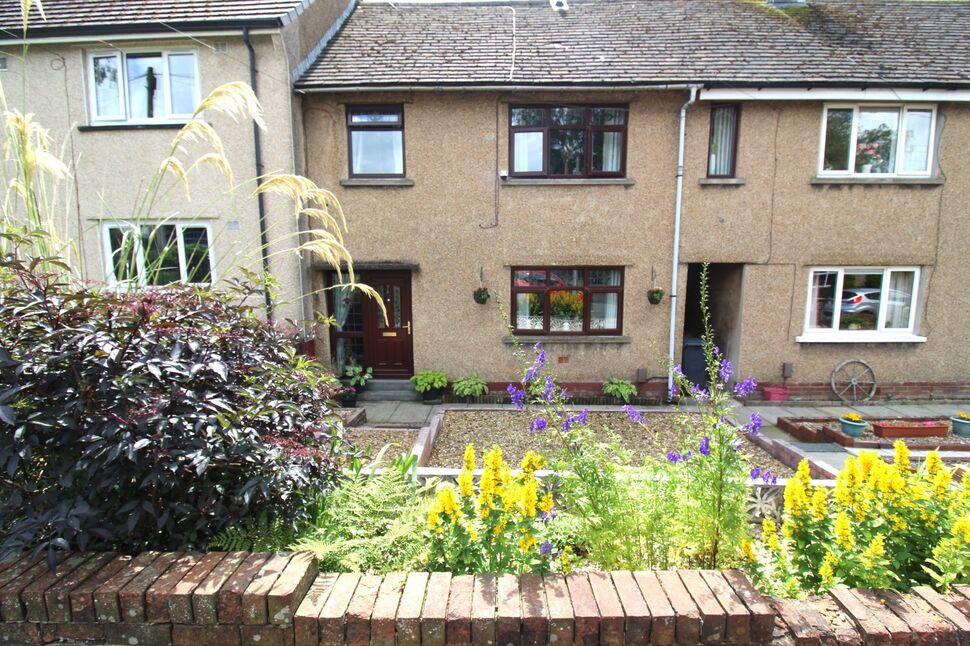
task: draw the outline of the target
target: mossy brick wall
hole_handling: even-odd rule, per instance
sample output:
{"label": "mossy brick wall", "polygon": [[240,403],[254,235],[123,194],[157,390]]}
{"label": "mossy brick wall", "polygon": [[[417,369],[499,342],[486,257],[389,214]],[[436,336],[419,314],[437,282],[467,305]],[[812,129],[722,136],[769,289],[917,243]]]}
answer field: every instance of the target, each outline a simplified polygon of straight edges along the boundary
{"label": "mossy brick wall", "polygon": [[319,573],[311,553],[144,553],[133,557],[107,553],[60,554],[52,571],[44,560],[23,557],[0,563],[0,644],[28,644],[59,642],[83,644],[226,646],[245,644],[296,646],[352,644],[382,646],[476,644],[488,645],[585,644],[725,645],[910,644],[970,645],[970,586],[958,586],[946,596],[922,587],[907,595],[885,590],[835,590],[800,602],[762,597],[739,571],[576,572],[565,575],[453,575],[445,572],[378,575]]}

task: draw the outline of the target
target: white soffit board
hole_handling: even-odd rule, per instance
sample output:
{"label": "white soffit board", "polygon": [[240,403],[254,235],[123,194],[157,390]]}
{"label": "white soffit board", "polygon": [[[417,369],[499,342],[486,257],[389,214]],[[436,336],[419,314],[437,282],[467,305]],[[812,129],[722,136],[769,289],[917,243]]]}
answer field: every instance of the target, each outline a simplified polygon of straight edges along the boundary
{"label": "white soffit board", "polygon": [[783,101],[787,100],[810,101],[881,101],[904,102],[970,102],[970,90],[962,90],[895,88],[816,88],[807,89],[786,88],[715,88],[701,90],[700,101]]}

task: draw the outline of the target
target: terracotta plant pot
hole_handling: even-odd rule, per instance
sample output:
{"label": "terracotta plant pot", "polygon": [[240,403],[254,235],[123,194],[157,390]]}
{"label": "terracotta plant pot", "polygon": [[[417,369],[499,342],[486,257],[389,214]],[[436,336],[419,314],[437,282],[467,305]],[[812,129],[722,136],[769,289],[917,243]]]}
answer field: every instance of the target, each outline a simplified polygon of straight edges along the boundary
{"label": "terracotta plant pot", "polygon": [[963,419],[958,417],[950,417],[954,434],[961,437],[970,437],[970,420]]}
{"label": "terracotta plant pot", "polygon": [[872,422],[873,431],[877,436],[888,439],[923,437],[946,437],[949,431],[946,422],[935,423],[930,426],[920,422],[907,422],[907,419],[893,422],[882,422],[876,421]]}
{"label": "terracotta plant pot", "polygon": [[866,429],[867,423],[864,421],[854,421],[841,418],[839,420],[842,433],[851,437],[860,437]]}
{"label": "terracotta plant pot", "polygon": [[786,387],[766,386],[762,388],[762,390],[765,400],[770,401],[785,401],[789,400],[790,392]]}

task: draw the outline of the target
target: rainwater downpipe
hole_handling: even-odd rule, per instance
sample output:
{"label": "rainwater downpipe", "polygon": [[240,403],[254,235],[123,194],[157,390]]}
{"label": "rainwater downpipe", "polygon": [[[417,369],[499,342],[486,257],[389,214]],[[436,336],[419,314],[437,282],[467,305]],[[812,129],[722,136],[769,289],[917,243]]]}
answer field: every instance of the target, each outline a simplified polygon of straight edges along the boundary
{"label": "rainwater downpipe", "polygon": [[691,84],[689,100],[681,107],[679,123],[678,160],[676,179],[675,213],[672,258],[668,360],[667,392],[669,397],[674,381],[674,367],[677,312],[677,302],[680,235],[683,195],[683,184],[687,110],[696,100],[699,86]]}
{"label": "rainwater downpipe", "polygon": [[[257,196],[258,217],[260,232],[262,269],[264,274],[270,275],[269,246],[264,195],[260,192]],[[256,174],[256,183],[257,189],[263,182],[262,178],[264,171],[261,144],[261,132],[258,124],[253,121],[253,139]],[[242,33],[244,42],[248,50],[249,58],[250,85],[254,94],[258,99],[257,82],[256,55],[250,37],[248,26]],[[267,320],[272,322],[274,318],[274,309],[270,290],[266,289],[264,293],[264,298]]]}

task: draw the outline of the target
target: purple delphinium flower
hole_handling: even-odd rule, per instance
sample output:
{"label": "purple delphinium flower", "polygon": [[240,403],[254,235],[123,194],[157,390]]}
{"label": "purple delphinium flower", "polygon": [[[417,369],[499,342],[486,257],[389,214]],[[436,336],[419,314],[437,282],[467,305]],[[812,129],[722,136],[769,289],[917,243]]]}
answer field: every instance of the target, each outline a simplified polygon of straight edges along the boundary
{"label": "purple delphinium flower", "polygon": [[544,349],[539,349],[537,353],[536,358],[534,363],[535,367],[539,370],[544,370],[546,363],[546,353]]}
{"label": "purple delphinium flower", "polygon": [[623,406],[623,409],[626,413],[631,422],[638,423],[643,423],[643,418],[642,414],[635,410],[635,408],[631,405],[628,404]]}
{"label": "purple delphinium flower", "polygon": [[702,455],[706,456],[710,455],[711,450],[710,447],[710,436],[704,436],[701,440],[699,444],[699,451]]}
{"label": "purple delphinium flower", "polygon": [[692,459],[694,454],[693,454],[692,450],[688,450],[688,451],[683,457],[684,461],[688,461]]}
{"label": "purple delphinium flower", "polygon": [[553,550],[552,544],[548,542],[543,542],[540,546],[539,554],[543,556],[547,556],[551,554]]}
{"label": "purple delphinium flower", "polygon": [[547,523],[557,518],[557,514],[554,506],[549,512],[540,512],[540,519],[543,523]]}
{"label": "purple delphinium flower", "polygon": [[696,385],[693,385],[690,390],[691,394],[697,401],[702,403],[707,401],[709,396],[708,392],[704,389]]}
{"label": "purple delphinium flower", "polygon": [[744,424],[741,428],[742,431],[751,435],[758,435],[763,425],[763,419],[758,412],[753,412],[748,423]]}
{"label": "purple delphinium flower", "polygon": [[678,453],[674,451],[669,451],[666,456],[668,461],[674,464],[684,461],[684,457]]}
{"label": "purple delphinium flower", "polygon": [[764,484],[777,484],[777,476],[772,474],[771,474],[770,470],[765,470],[762,474],[761,478]]}
{"label": "purple delphinium flower", "polygon": [[751,479],[758,479],[760,476],[761,472],[760,468],[756,467],[755,467],[753,468],[752,468],[750,473]]}
{"label": "purple delphinium flower", "polygon": [[547,375],[545,381],[544,388],[542,396],[544,400],[551,403],[554,399],[555,395],[556,387],[555,383],[551,376]]}
{"label": "purple delphinium flower", "polygon": [[530,430],[534,432],[542,431],[546,429],[548,424],[546,419],[539,417],[532,421],[530,426]]}
{"label": "purple delphinium flower", "polygon": [[752,377],[749,377],[744,380],[736,384],[733,389],[736,396],[743,399],[748,397],[757,388],[757,383],[756,379]]}
{"label": "purple delphinium flower", "polygon": [[524,385],[530,383],[536,379],[538,374],[538,370],[535,366],[531,366],[526,372],[521,383]]}
{"label": "purple delphinium flower", "polygon": [[511,398],[513,404],[519,411],[523,410],[525,401],[525,390],[518,388],[512,384],[508,384],[507,391]]}
{"label": "purple delphinium flower", "polygon": [[718,375],[721,381],[725,382],[729,381],[733,373],[733,369],[732,365],[728,359],[724,358],[721,361],[719,370]]}
{"label": "purple delphinium flower", "polygon": [[740,449],[742,445],[742,441],[740,440],[734,440],[732,443],[732,450],[737,453]]}
{"label": "purple delphinium flower", "polygon": [[588,423],[588,415],[589,411],[588,408],[584,408],[580,413],[568,417],[571,423],[579,424],[581,426],[586,426]]}
{"label": "purple delphinium flower", "polygon": [[672,382],[669,389],[669,399],[672,400],[676,399],[679,393],[679,389],[676,382]]}

